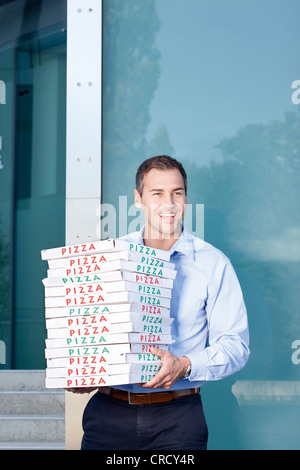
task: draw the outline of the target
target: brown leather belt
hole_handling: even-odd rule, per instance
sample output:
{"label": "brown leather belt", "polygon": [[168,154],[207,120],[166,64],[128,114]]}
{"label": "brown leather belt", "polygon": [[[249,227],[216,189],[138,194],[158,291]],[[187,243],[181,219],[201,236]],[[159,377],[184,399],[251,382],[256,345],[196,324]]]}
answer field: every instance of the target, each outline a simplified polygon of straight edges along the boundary
{"label": "brown leather belt", "polygon": [[109,387],[102,387],[97,390],[105,395],[113,397],[128,402],[129,404],[138,405],[161,403],[167,402],[180,397],[192,395],[199,393],[200,388],[185,389],[179,390],[159,392],[141,393],[133,393]]}

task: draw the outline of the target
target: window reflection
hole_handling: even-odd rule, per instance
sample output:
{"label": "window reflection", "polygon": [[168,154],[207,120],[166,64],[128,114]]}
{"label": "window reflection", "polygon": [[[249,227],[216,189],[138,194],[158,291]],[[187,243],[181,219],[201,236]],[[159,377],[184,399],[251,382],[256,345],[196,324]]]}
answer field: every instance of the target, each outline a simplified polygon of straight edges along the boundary
{"label": "window reflection", "polygon": [[[299,429],[295,422],[300,418],[294,399],[289,401],[285,397],[298,379],[299,371],[291,359],[293,342],[300,338],[298,315],[300,274],[299,269],[300,208],[299,203],[299,148],[300,110],[291,99],[292,93],[291,85],[299,76],[299,60],[295,59],[295,46],[300,40],[300,33],[297,22],[299,6],[295,1],[262,2],[245,1],[242,6],[236,1],[201,1],[159,0],[154,2],[104,1],[104,97],[103,199],[118,206],[119,195],[129,195],[130,205],[136,167],[143,159],[156,154],[170,154],[183,163],[188,175],[188,203],[204,205],[204,238],[223,251],[232,260],[241,283],[249,315],[251,356],[244,370],[231,379],[205,385],[203,392],[210,431],[210,448],[299,448]],[[248,393],[244,395],[242,384],[247,384]],[[270,392],[269,400],[262,398]]]}

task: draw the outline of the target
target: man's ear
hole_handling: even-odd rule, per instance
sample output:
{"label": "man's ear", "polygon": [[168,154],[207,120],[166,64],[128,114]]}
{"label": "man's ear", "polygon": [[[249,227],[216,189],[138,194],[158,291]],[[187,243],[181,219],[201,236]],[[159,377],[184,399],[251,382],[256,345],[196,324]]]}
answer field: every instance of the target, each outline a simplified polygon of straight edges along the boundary
{"label": "man's ear", "polygon": [[135,205],[137,208],[141,208],[141,196],[137,190],[135,188],[134,193],[134,197],[135,197],[134,201]]}

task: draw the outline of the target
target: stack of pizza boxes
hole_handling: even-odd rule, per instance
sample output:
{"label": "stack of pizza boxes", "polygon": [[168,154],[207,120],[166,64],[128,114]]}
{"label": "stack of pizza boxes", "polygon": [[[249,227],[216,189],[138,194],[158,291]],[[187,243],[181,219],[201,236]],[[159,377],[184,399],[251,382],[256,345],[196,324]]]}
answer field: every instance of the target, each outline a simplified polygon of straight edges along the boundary
{"label": "stack of pizza boxes", "polygon": [[96,387],[148,382],[157,373],[161,366],[160,358],[149,351],[151,346],[167,349],[172,342],[170,308],[172,287],[176,272],[167,252],[118,239],[110,239],[83,244],[62,247],[42,251],[42,259],[48,262],[47,276],[43,281],[45,288],[45,310],[47,334],[45,356],[47,361],[46,374],[46,388],[59,388]]}

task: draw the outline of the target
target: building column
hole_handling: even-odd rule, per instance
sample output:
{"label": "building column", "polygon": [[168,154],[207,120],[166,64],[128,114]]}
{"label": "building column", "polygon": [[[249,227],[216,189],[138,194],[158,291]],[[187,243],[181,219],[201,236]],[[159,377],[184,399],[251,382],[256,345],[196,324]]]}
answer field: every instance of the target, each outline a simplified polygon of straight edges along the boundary
{"label": "building column", "polygon": [[[102,124],[102,0],[68,0],[67,33],[67,141],[66,164],[66,245],[94,241],[100,238],[99,220],[101,197]],[[66,449],[79,449],[82,435],[81,421],[84,408],[91,395],[87,394],[79,395],[66,391]]]}

